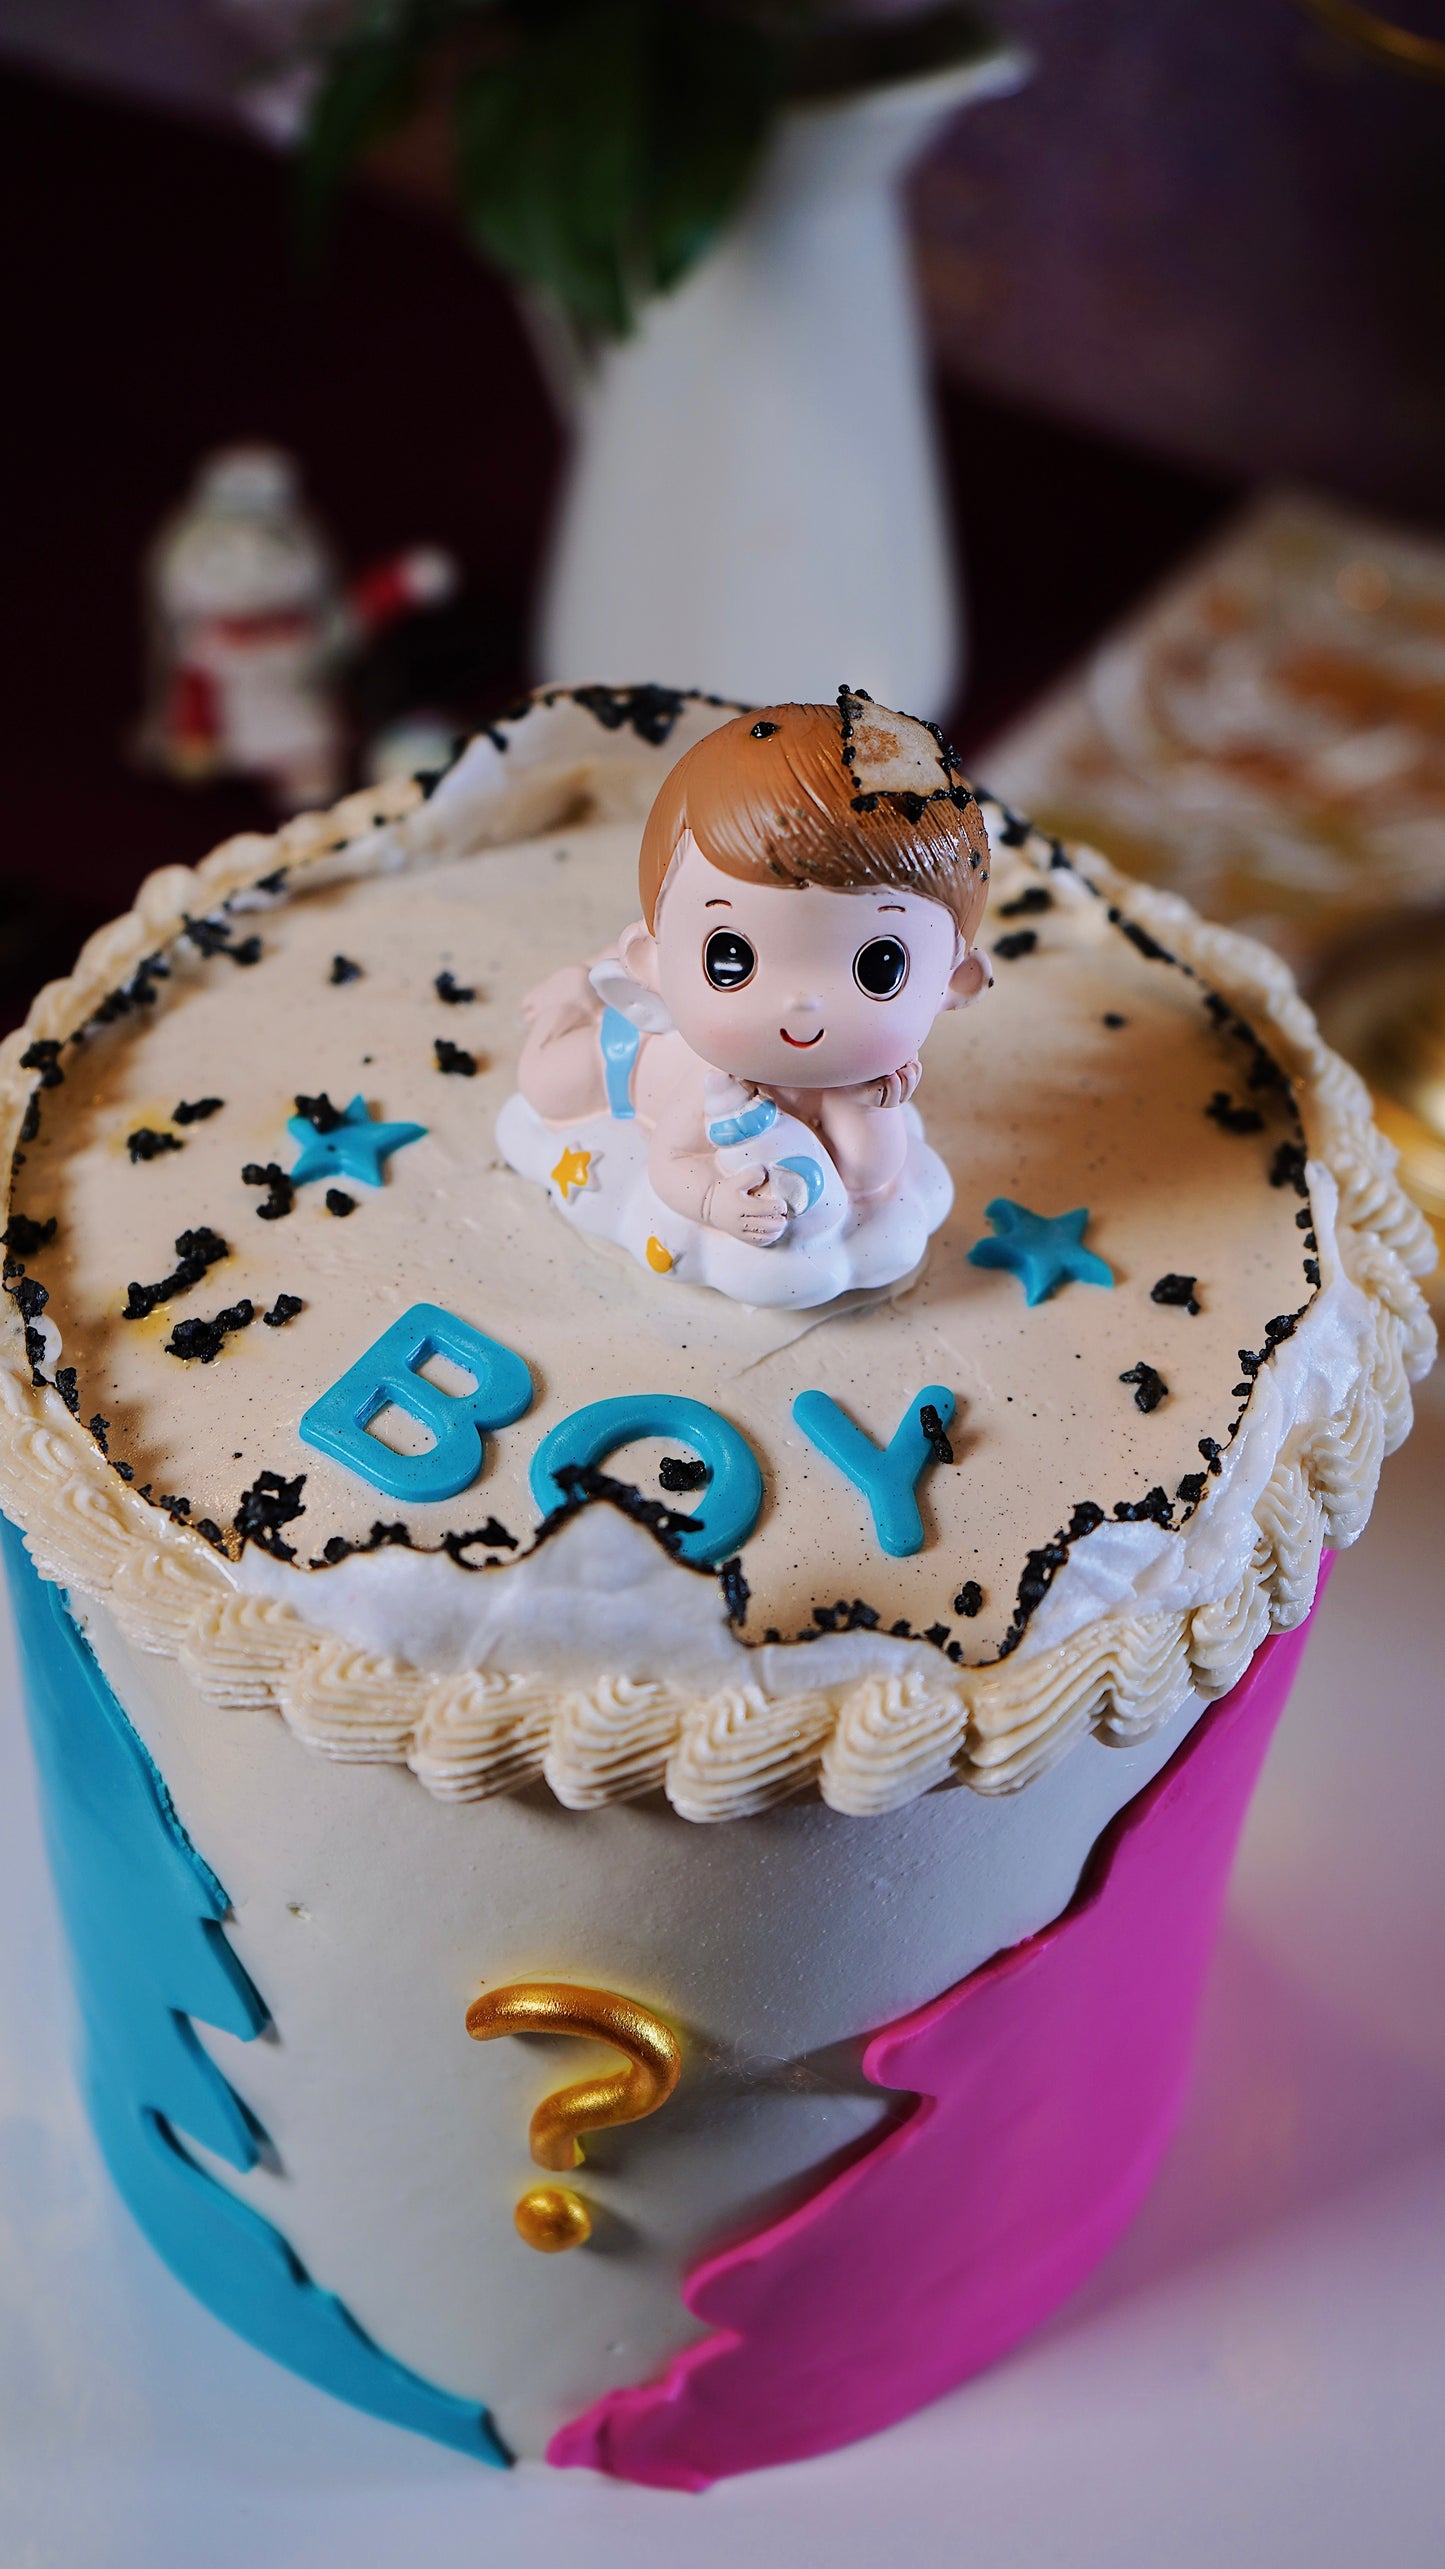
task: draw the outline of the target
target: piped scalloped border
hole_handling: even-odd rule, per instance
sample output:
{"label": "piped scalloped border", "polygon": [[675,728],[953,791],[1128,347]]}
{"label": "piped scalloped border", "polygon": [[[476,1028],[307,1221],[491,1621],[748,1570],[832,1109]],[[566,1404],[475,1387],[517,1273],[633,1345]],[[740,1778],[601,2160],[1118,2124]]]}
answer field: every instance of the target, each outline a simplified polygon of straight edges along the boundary
{"label": "piped scalloped border", "polygon": [[[1375,1128],[1364,1083],[1325,1045],[1284,964],[1255,942],[1202,922],[1181,899],[1125,879],[1094,851],[1063,848],[980,793],[986,813],[1022,861],[1044,874],[1066,861],[1261,1028],[1294,1084],[1310,1151],[1339,1187],[1338,1258],[1371,1313],[1370,1346],[1349,1400],[1331,1419],[1290,1431],[1254,1513],[1258,1541],[1232,1594],[1185,1612],[1105,1614],[1065,1642],[974,1670],[947,1665],[770,1697],[751,1682],[692,1697],[666,1683],[603,1675],[584,1690],[523,1673],[435,1674],[364,1651],[235,1586],[206,1543],[122,1484],[52,1389],[35,1389],[13,1300],[0,1313],[0,1498],[44,1575],[106,1605],[136,1647],[180,1660],[205,1699],[222,1706],[277,1710],[302,1742],[339,1760],[404,1763],[438,1799],[474,1800],[544,1778],[561,1804],[580,1810],[662,1788],[680,1816],[706,1822],[744,1815],[812,1787],[836,1810],[863,1816],[889,1811],[948,1781],[993,1794],[1021,1788],[1087,1732],[1122,1746],[1145,1739],[1191,1699],[1228,1692],[1267,1633],[1298,1625],[1313,1599],[1321,1547],[1352,1544],[1369,1516],[1381,1461],[1409,1432],[1410,1386],[1432,1363],[1436,1335],[1416,1280],[1434,1265],[1434,1239],[1396,1182],[1394,1149]],[[394,780],[265,835],[231,838],[194,869],[167,867],[147,878],[131,911],[90,938],[71,976],[43,988],[24,1027],[0,1044],[0,1153],[9,1162],[36,1082],[20,1058],[36,1041],[65,1041],[191,916],[288,875],[398,866],[470,849],[550,826],[568,795],[588,793],[606,809],[641,809],[676,743],[616,740],[600,751],[586,699],[552,688],[474,742],[431,801],[415,780]],[[712,711],[717,700],[685,695],[681,708]]]}

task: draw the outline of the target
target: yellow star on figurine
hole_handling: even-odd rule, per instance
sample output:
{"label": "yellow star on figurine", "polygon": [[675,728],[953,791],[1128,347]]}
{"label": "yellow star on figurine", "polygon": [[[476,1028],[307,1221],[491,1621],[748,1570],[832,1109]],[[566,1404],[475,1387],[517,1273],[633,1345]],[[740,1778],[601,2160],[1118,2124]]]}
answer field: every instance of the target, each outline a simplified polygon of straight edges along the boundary
{"label": "yellow star on figurine", "polygon": [[571,1192],[584,1189],[588,1185],[592,1153],[569,1145],[550,1174],[559,1186],[565,1201],[570,1201]]}

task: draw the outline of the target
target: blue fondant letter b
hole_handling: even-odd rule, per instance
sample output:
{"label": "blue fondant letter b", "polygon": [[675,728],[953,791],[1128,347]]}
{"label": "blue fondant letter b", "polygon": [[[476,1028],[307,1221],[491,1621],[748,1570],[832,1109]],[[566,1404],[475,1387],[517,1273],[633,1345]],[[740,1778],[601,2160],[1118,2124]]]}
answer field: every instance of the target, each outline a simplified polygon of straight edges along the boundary
{"label": "blue fondant letter b", "polygon": [[[391,1325],[358,1362],[305,1412],[298,1431],[304,1441],[396,1501],[416,1504],[447,1500],[466,1488],[481,1468],[485,1432],[512,1423],[531,1406],[532,1384],[528,1367],[517,1354],[438,1306],[421,1303]],[[420,1454],[399,1454],[368,1431],[370,1423],[389,1405],[403,1410],[430,1432],[436,1442]],[[419,1369],[440,1355],[474,1378],[473,1390],[453,1395],[428,1380]]]}

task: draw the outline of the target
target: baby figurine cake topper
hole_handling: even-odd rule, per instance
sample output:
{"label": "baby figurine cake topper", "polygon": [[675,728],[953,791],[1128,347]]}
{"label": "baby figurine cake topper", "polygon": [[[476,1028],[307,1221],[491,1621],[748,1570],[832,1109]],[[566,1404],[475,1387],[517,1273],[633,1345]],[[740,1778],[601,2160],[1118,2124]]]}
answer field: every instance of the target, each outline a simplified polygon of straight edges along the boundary
{"label": "baby figurine cake topper", "polygon": [[910,1101],[920,1078],[920,1050],[937,1014],[973,1000],[992,979],[976,937],[988,893],[988,845],[978,805],[936,729],[842,689],[836,706],[784,704],[744,714],[704,737],[678,761],[652,805],[638,862],[642,914],[606,953],[558,971],[526,997],[519,1088],[498,1119],[498,1146],[515,1169],[544,1184],[578,1228],[621,1244],[656,1274],[676,1273],[752,1305],[814,1307],[851,1288],[886,1286],[912,1271],[950,1207],[953,1186]]}

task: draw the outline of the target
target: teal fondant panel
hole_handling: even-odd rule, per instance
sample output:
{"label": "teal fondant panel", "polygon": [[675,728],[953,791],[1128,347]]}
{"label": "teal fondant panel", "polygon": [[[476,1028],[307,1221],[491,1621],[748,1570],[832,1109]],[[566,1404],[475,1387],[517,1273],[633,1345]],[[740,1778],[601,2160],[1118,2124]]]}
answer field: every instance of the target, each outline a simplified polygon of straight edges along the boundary
{"label": "teal fondant panel", "polygon": [[231,2328],[287,2367],[360,2408],[498,2466],[509,2460],[484,2410],[430,2384],[378,2348],[335,2297],[313,2282],[278,2230],[209,2174],[183,2146],[186,2135],[241,2172],[255,2165],[265,2135],[195,2036],[191,2016],[248,2040],[268,2022],[266,2006],[225,1938],[226,1893],[187,1836],[161,1776],[54,1587],[39,1578],[14,1528],[0,1524],[54,1878],[72,1952],[84,2029],[86,2087],[97,2136],[118,2189],[150,2242],[183,2283]]}

